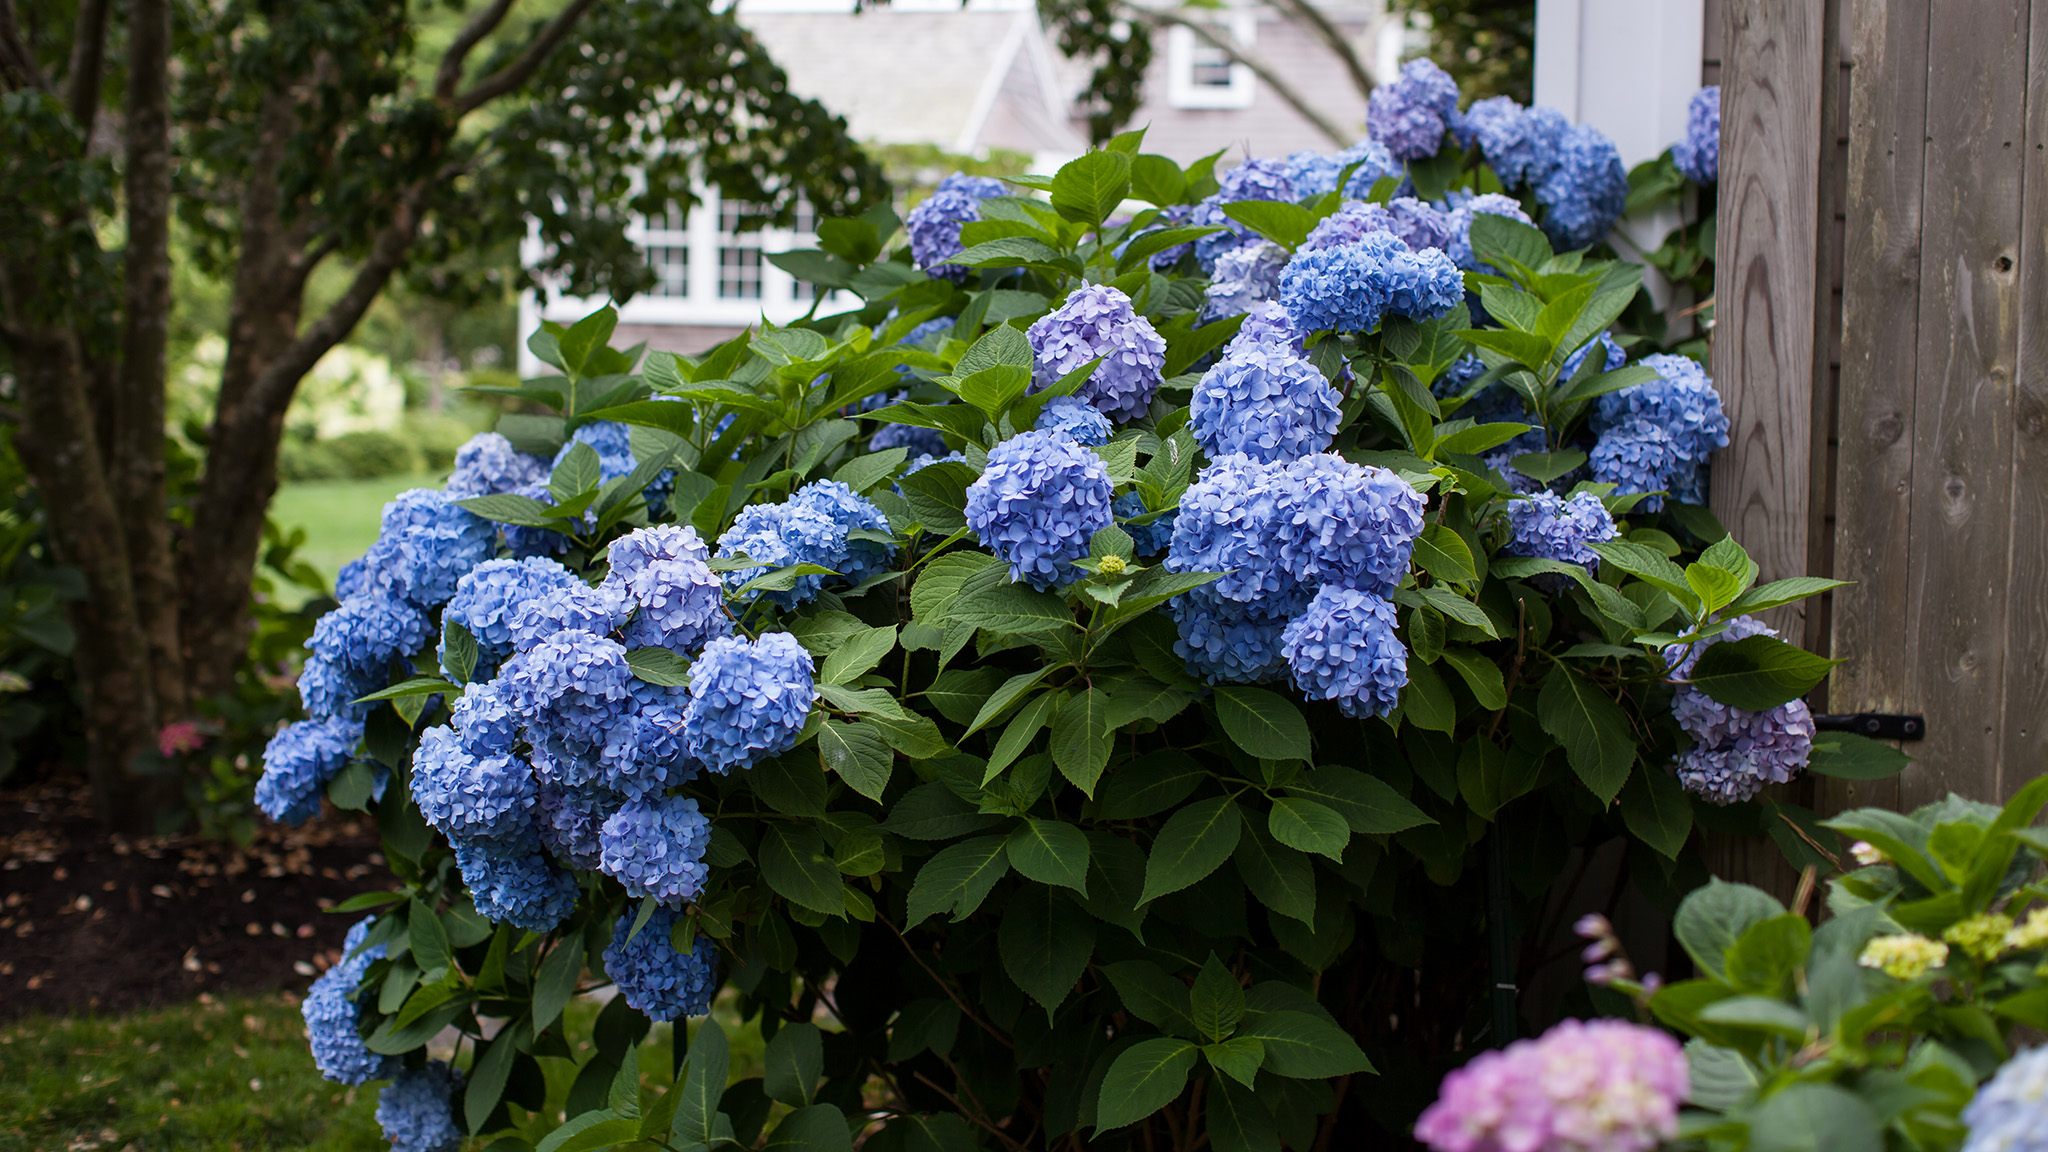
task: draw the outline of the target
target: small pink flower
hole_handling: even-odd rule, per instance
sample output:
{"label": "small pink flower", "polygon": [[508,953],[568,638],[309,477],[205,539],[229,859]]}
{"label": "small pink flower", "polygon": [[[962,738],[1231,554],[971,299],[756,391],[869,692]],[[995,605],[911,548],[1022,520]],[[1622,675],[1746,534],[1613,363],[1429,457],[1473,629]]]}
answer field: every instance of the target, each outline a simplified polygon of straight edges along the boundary
{"label": "small pink flower", "polygon": [[156,737],[160,754],[166,758],[198,750],[205,743],[205,737],[196,722],[187,720],[174,722],[163,726]]}

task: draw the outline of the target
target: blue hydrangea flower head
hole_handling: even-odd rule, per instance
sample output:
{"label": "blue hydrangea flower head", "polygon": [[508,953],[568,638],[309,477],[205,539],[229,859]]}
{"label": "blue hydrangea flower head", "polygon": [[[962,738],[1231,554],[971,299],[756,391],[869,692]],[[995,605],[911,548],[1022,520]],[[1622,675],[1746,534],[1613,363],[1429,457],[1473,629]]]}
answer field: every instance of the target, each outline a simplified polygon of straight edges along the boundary
{"label": "blue hydrangea flower head", "polygon": [[1380,142],[1368,137],[1334,155],[1340,169],[1358,164],[1344,190],[1344,196],[1352,198],[1363,198],[1370,195],[1373,188],[1380,180],[1389,177],[1404,177],[1403,167]]}
{"label": "blue hydrangea flower head", "polygon": [[1034,353],[1034,386],[1042,389],[1097,357],[1102,361],[1076,394],[1116,421],[1128,421],[1144,416],[1163,377],[1165,342],[1148,320],[1136,315],[1129,297],[1114,287],[1086,284],[1069,295],[1060,306],[1032,324],[1026,334]]}
{"label": "blue hydrangea flower head", "polygon": [[1560,371],[1560,380],[1571,380],[1597,347],[1602,350],[1602,360],[1592,369],[1596,373],[1616,370],[1626,364],[1626,353],[1612,338],[1610,334],[1603,331],[1599,336],[1583,345],[1566,358]]}
{"label": "blue hydrangea flower head", "polygon": [[335,600],[342,601],[375,588],[377,574],[370,566],[371,556],[367,554],[345,563],[338,572],[334,588]]}
{"label": "blue hydrangea flower head", "polygon": [[364,730],[361,719],[336,718],[302,721],[285,725],[269,740],[264,753],[264,771],[255,788],[255,803],[273,821],[296,825],[319,814],[325,784],[349,762]]}
{"label": "blue hydrangea flower head", "polygon": [[1283,652],[1295,686],[1311,699],[1333,700],[1346,716],[1385,716],[1397,705],[1401,689],[1408,681],[1407,654],[1396,633],[1397,621],[1393,604],[1379,595],[1328,584],[1319,590],[1304,612],[1286,626],[1281,636]]}
{"label": "blue hydrangea flower head", "polygon": [[1414,252],[1391,233],[1371,232],[1351,245],[1311,252],[1298,252],[1282,274],[1280,300],[1301,331],[1372,332],[1389,311],[1418,321],[1442,316],[1464,300],[1464,288],[1459,270],[1442,251],[1427,248]]}
{"label": "blue hydrangea flower head", "polygon": [[443,490],[451,500],[489,494],[510,492],[533,483],[546,481],[548,473],[546,464],[541,458],[517,451],[507,438],[497,432],[483,432],[474,436],[456,452],[453,471]]}
{"label": "blue hydrangea flower head", "polygon": [[831,521],[838,529],[836,550],[830,553],[830,559],[805,557],[838,573],[835,583],[857,584],[888,569],[897,553],[894,545],[876,541],[852,539],[849,534],[856,530],[889,533],[891,527],[885,515],[871,501],[853,492],[845,483],[820,479],[795,491],[789,502],[793,508],[814,512]]}
{"label": "blue hydrangea flower head", "polygon": [[549,467],[549,472],[560,465],[577,443],[588,443],[599,456],[601,480],[608,481],[630,474],[637,465],[631,446],[631,427],[617,421],[594,421],[578,427],[558,451]]}
{"label": "blue hydrangea flower head", "polygon": [[1695,462],[1704,462],[1713,451],[1727,446],[1729,424],[1717,390],[1698,362],[1688,357],[1664,354],[1646,355],[1640,363],[1658,373],[1659,379],[1603,395],[1597,400],[1593,421],[1596,432],[1640,418],[1649,419],[1665,429],[1684,454]]}
{"label": "blue hydrangea flower head", "polygon": [[1474,135],[1484,156],[1505,188],[1518,188],[1538,184],[1557,163],[1560,143],[1571,123],[1557,110],[1546,107],[1523,108],[1504,96],[1478,102],[1467,112],[1468,120],[1477,125]]}
{"label": "blue hydrangea flower head", "polygon": [[1385,208],[1390,220],[1390,231],[1413,251],[1419,252],[1425,249],[1444,249],[1449,242],[1450,226],[1448,215],[1429,204],[1413,197],[1396,197],[1388,202]]}
{"label": "blue hydrangea flower head", "polygon": [[1454,78],[1427,59],[1414,59],[1403,66],[1399,79],[1374,89],[1367,105],[1367,128],[1373,139],[1382,143],[1396,160],[1411,162],[1437,155],[1445,134],[1460,125],[1458,106],[1459,92]]}
{"label": "blue hydrangea flower head", "polygon": [[672,1022],[708,1013],[717,987],[718,948],[712,939],[698,935],[690,951],[678,952],[671,941],[679,913],[658,906],[636,936],[631,933],[637,910],[620,917],[604,955],[605,970],[629,1004],[655,1022]]}
{"label": "blue hydrangea flower head", "polygon": [[1390,469],[1352,463],[1332,453],[1319,453],[1291,462],[1275,482],[1284,495],[1278,527],[1278,562],[1287,575],[1306,587],[1333,584],[1390,597],[1408,571],[1415,541],[1422,531],[1425,499]]}
{"label": "blue hydrangea flower head", "polygon": [[313,1060],[324,1079],[353,1087],[393,1075],[396,1059],[369,1051],[357,1028],[366,1005],[355,998],[358,988],[371,963],[386,953],[382,943],[356,954],[375,918],[369,916],[351,927],[343,943],[342,960],[326,970],[314,981],[301,1007]]}
{"label": "blue hydrangea flower head", "polygon": [[455,1098],[465,1082],[462,1074],[442,1061],[430,1061],[425,1067],[400,1071],[391,1084],[380,1091],[375,1116],[394,1152],[457,1152],[466,1136],[455,1115]]}
{"label": "blue hydrangea flower head", "polygon": [[624,589],[616,585],[590,586],[577,578],[568,583],[540,590],[538,594],[514,605],[508,615],[507,622],[514,650],[525,650],[558,633],[573,630],[603,635],[618,629],[632,611],[633,603]]}
{"label": "blue hydrangea flower head", "polygon": [[1647,418],[1637,417],[1602,431],[1589,459],[1591,475],[1596,482],[1614,484],[1618,495],[1651,493],[1636,506],[1651,513],[1662,509],[1667,493],[1677,497],[1697,469],[1666,428]]}
{"label": "blue hydrangea flower head", "polygon": [[537,789],[535,809],[535,829],[544,848],[566,867],[581,870],[597,870],[601,857],[601,830],[607,813],[582,796],[543,782]]}
{"label": "blue hydrangea flower head", "polygon": [[692,526],[661,525],[639,529],[613,542],[609,549],[610,570],[603,583],[635,606],[635,614],[622,633],[628,648],[662,646],[688,656],[713,637],[730,633],[732,623],[724,610],[724,584],[708,566],[709,551]]}
{"label": "blue hydrangea flower head", "polygon": [[1033,427],[1038,431],[1060,431],[1086,447],[1096,447],[1107,443],[1112,436],[1112,427],[1108,418],[1086,401],[1074,396],[1059,396],[1046,401]]}
{"label": "blue hydrangea flower head", "polygon": [[1216,259],[1224,252],[1252,241],[1256,235],[1222,211],[1225,204],[1252,200],[1284,202],[1296,201],[1297,194],[1287,174],[1287,163],[1281,159],[1249,158],[1225,173],[1219,181],[1219,191],[1197,204],[1189,222],[1199,226],[1220,226],[1225,230],[1202,237],[1195,242],[1196,257],[1206,272],[1212,270]]}
{"label": "blue hydrangea flower head", "polygon": [[1562,134],[1555,154],[1557,163],[1535,186],[1536,199],[1545,209],[1541,226],[1559,251],[1585,248],[1605,236],[1626,205],[1628,190],[1627,175],[1614,143],[1591,125],[1574,125]]}
{"label": "blue hydrangea flower head", "polygon": [[1113,523],[1111,480],[1101,458],[1062,432],[1032,430],[1005,440],[990,451],[984,472],[966,490],[965,518],[983,546],[1008,563],[1012,582],[1027,581],[1040,591],[1067,584],[1084,574],[1070,563],[1087,555],[1092,534]]}
{"label": "blue hydrangea flower head", "polygon": [[507,705],[496,681],[482,682],[472,681],[450,704],[452,728],[459,738],[463,749],[475,756],[497,755],[511,751],[517,742],[521,718]]}
{"label": "blue hydrangea flower head", "polygon": [[1290,347],[1255,343],[1228,353],[1206,372],[1193,391],[1189,418],[1198,444],[1212,459],[1238,452],[1265,463],[1290,460],[1328,448],[1341,422],[1340,397],[1322,373]]}
{"label": "blue hydrangea flower head", "polygon": [[398,596],[426,609],[445,602],[453,595],[460,576],[493,554],[495,526],[451,502],[445,493],[431,489],[412,489],[400,494],[384,507],[380,537],[373,549],[375,559],[369,561],[378,571],[377,582]]}
{"label": "blue hydrangea flower head", "polygon": [[773,632],[749,641],[734,636],[712,640],[690,668],[689,703],[684,718],[690,756],[711,771],[724,774],[791,749],[817,696],[812,656],[787,632]]}
{"label": "blue hydrangea flower head", "polygon": [[1296,198],[1302,199],[1319,196],[1334,190],[1343,165],[1335,157],[1310,150],[1298,150],[1285,157],[1283,172]]}
{"label": "blue hydrangea flower head", "polygon": [[1276,302],[1263,302],[1249,309],[1237,332],[1225,346],[1223,354],[1227,356],[1240,349],[1263,345],[1286,349],[1298,354],[1304,352],[1304,336],[1295,327],[1286,309]]}
{"label": "blue hydrangea flower head", "polygon": [[1672,148],[1673,162],[1683,176],[1698,184],[1714,184],[1718,178],[1719,141],[1721,112],[1719,85],[1702,87],[1691,99],[1688,106],[1688,124],[1685,138]]}
{"label": "blue hydrangea flower head", "polygon": [[671,787],[683,783],[696,774],[696,765],[690,760],[685,717],[688,698],[683,690],[634,681],[633,690],[634,703],[607,732],[596,756],[605,790],[627,799],[640,799],[658,794]]}
{"label": "blue hydrangea flower head", "polygon": [[915,265],[929,275],[961,283],[967,279],[969,269],[946,262],[961,251],[960,233],[964,224],[981,219],[980,198],[964,190],[950,188],[937,191],[913,207],[906,217],[905,224]]}
{"label": "blue hydrangea flower head", "polygon": [[943,455],[947,450],[942,435],[936,430],[907,424],[887,423],[878,427],[870,435],[868,443],[870,451],[878,452],[897,447],[905,447],[912,458],[922,455]]}
{"label": "blue hydrangea flower head", "polygon": [[1008,195],[1009,187],[999,178],[973,175],[956,171],[942,178],[938,186],[939,190],[963,192],[979,200]]}
{"label": "blue hydrangea flower head", "polygon": [[574,910],[579,891],[572,876],[555,866],[541,849],[537,837],[508,840],[454,840],[455,859],[478,914],[495,923],[508,923],[529,931],[545,933],[559,926]]}
{"label": "blue hydrangea flower head", "polygon": [[1132,523],[1135,518],[1143,516],[1148,511],[1140,494],[1134,490],[1115,498],[1112,507],[1118,523],[1133,540],[1133,552],[1139,557],[1153,556],[1165,550],[1170,544],[1173,522],[1173,517],[1162,515],[1147,523]]}
{"label": "blue hydrangea flower head", "polygon": [[1310,232],[1298,252],[1312,252],[1344,247],[1356,243],[1369,233],[1379,232],[1392,234],[1395,230],[1392,212],[1384,205],[1358,200],[1344,202],[1337,212],[1318,222]]}
{"label": "blue hydrangea flower head", "polygon": [[517,560],[505,559],[486,560],[459,578],[454,595],[445,608],[443,619],[462,625],[478,643],[479,659],[473,678],[488,679],[500,661],[514,649],[514,638],[511,618],[514,610],[549,593],[581,587],[581,579],[553,559],[535,556]]}
{"label": "blue hydrangea flower head", "polygon": [[[1619,529],[1598,497],[1589,492],[1580,492],[1567,499],[1543,490],[1524,500],[1510,502],[1507,513],[1510,538],[1503,551],[1513,555],[1575,563],[1590,569],[1597,567],[1599,556],[1589,545],[1614,539]],[[1562,580],[1551,573],[1553,581]]]}
{"label": "blue hydrangea flower head", "polygon": [[373,680],[380,688],[393,660],[419,651],[431,637],[431,624],[418,607],[381,589],[373,589],[345,599],[340,606],[319,619],[307,646],[313,653],[335,667]]}
{"label": "blue hydrangea flower head", "polygon": [[[783,533],[792,511],[784,504],[757,504],[744,507],[718,542],[717,556],[722,559],[744,556],[756,562],[753,566],[727,571],[723,577],[729,590],[735,590],[767,573],[799,563],[799,557]],[[823,578],[818,575],[799,576],[791,591],[764,593],[769,598],[788,609],[814,598],[822,586]],[[830,522],[812,513],[805,537],[814,538],[829,530]]]}
{"label": "blue hydrangea flower head", "polygon": [[1280,299],[1297,329],[1305,332],[1324,331],[1369,332],[1377,328],[1391,301],[1392,289],[1390,269],[1395,258],[1409,256],[1406,246],[1388,232],[1369,232],[1354,243],[1335,248],[1297,252],[1282,273]]}
{"label": "blue hydrangea flower head", "polygon": [[634,681],[623,644],[579,629],[560,631],[509,659],[496,683],[506,705],[525,719],[529,732],[569,739],[594,747],[602,744],[607,730],[634,705],[631,686]]}
{"label": "blue hydrangea flower head", "polygon": [[[1798,700],[1759,713],[1724,705],[1689,684],[1680,683],[1673,699],[1673,713],[1682,729],[1695,739],[1695,746],[1678,762],[1680,784],[1712,803],[1724,805],[1748,800],[1768,784],[1789,782],[1808,764],[1816,728],[1806,703]],[[1690,677],[1702,652],[1717,642],[1778,633],[1747,615],[1729,621],[1729,627],[1719,635],[1690,646],[1667,649],[1668,675],[1679,682]]]}
{"label": "blue hydrangea flower head", "polygon": [[518,838],[530,835],[537,782],[529,765],[509,752],[480,756],[468,752],[458,734],[449,726],[433,726],[422,731],[413,762],[412,791],[423,820],[455,841]]}
{"label": "blue hydrangea flower head", "polygon": [[1471,247],[1470,234],[1473,217],[1481,214],[1503,216],[1534,226],[1534,221],[1524,212],[1520,203],[1510,197],[1496,193],[1485,193],[1454,206],[1448,217],[1449,241],[1446,252],[1460,269],[1493,273],[1497,270],[1478,261]]}
{"label": "blue hydrangea flower head", "polygon": [[1278,678],[1286,669],[1281,636],[1291,617],[1301,609],[1303,597],[1295,593],[1243,602],[1217,594],[1212,583],[1170,599],[1166,607],[1178,630],[1174,651],[1183,659],[1190,674],[1212,684],[1267,682]]}
{"label": "blue hydrangea flower head", "polygon": [[2015,1054],[1980,1088],[1961,1114],[1969,1132],[1960,1152],[2043,1152],[2048,1149],[2048,1047],[2035,1047]]}
{"label": "blue hydrangea flower head", "polygon": [[675,909],[700,894],[709,871],[704,858],[710,834],[709,820],[700,813],[696,800],[682,796],[628,802],[604,821],[600,835],[599,870],[620,881],[628,895],[637,899],[650,896]]}
{"label": "blue hydrangea flower head", "polygon": [[1214,263],[1211,281],[1205,289],[1205,303],[1201,314],[1204,322],[1245,312],[1259,303],[1277,296],[1280,276],[1289,259],[1288,252],[1276,244],[1262,239],[1252,241],[1220,254]]}
{"label": "blue hydrangea flower head", "polygon": [[1277,561],[1283,497],[1278,484],[1282,469],[1238,453],[1214,458],[1181,497],[1165,567],[1175,572],[1220,572],[1226,575],[1206,586],[1216,597],[1241,602],[1269,599],[1292,593],[1296,585]]}
{"label": "blue hydrangea flower head", "polygon": [[314,719],[344,717],[357,721],[365,719],[372,705],[354,703],[361,697],[384,687],[384,677],[341,666],[319,655],[312,655],[305,662],[297,683],[305,712]]}

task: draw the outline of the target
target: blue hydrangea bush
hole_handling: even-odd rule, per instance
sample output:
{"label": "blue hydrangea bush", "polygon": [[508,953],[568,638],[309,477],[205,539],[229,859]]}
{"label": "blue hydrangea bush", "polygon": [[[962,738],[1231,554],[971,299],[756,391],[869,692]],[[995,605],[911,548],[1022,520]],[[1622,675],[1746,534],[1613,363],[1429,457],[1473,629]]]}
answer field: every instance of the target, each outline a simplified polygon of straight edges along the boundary
{"label": "blue hydrangea bush", "polygon": [[[1706,371],[1626,324],[1643,273],[1601,243],[1628,191],[1610,143],[1553,115],[1490,103],[1463,113],[1447,80],[1418,64],[1372,99],[1373,137],[1342,153],[1177,166],[1129,134],[1043,178],[950,181],[901,222],[885,211],[825,225],[820,249],[773,257],[861,306],[741,337],[697,357],[611,349],[611,309],[532,338],[550,373],[516,389],[525,410],[466,447],[445,487],[400,495],[314,635],[299,684],[306,714],[271,742],[259,802],[274,820],[304,821],[328,804],[375,813],[399,887],[348,902],[362,921],[306,1006],[315,1059],[335,1079],[385,1086],[378,1109],[397,1148],[443,1150],[472,1135],[506,1149],[752,1146],[918,1148],[1174,1147],[1259,1152],[1406,1130],[1488,992],[1487,924],[1531,925],[1574,852],[1617,841],[1639,888],[1669,908],[1702,879],[1694,815],[1737,833],[1813,823],[1764,787],[1811,769],[1877,774],[1896,765],[1815,724],[1798,699],[1827,670],[1754,617],[1831,586],[1806,577],[1768,583],[1701,504],[1727,423]],[[699,1019],[720,994],[767,1039],[766,1074],[730,1085],[726,1032]],[[607,998],[590,1040],[564,1035],[564,1006],[580,992]]]}

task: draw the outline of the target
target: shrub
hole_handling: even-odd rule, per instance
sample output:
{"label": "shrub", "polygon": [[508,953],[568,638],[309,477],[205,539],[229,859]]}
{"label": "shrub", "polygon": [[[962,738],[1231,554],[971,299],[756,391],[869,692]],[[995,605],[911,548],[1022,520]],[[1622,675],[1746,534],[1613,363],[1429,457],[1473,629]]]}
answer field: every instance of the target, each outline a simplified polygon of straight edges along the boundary
{"label": "shrub", "polygon": [[[316,1042],[398,1057],[408,1133],[432,1084],[467,1130],[558,1146],[754,1144],[776,1103],[775,1146],[1042,1147],[1074,1139],[1246,1152],[1309,1147],[1339,1115],[1403,1131],[1481,1024],[1488,991],[1516,979],[1507,941],[1534,917],[1573,849],[1620,838],[1639,884],[1670,907],[1703,871],[1687,846],[1697,804],[1723,805],[1716,826],[1751,831],[1812,815],[1755,794],[1790,763],[1868,771],[1868,749],[1832,736],[1816,750],[1798,698],[1828,666],[1742,619],[1831,586],[1810,578],[1756,584],[1757,567],[1692,499],[1717,426],[1684,371],[1611,361],[1599,342],[1636,295],[1640,269],[1593,251],[1556,252],[1532,219],[1574,235],[1617,206],[1585,134],[1572,136],[1571,178],[1467,202],[1499,180],[1453,130],[1403,172],[1370,142],[1339,157],[1252,162],[1225,181],[1138,151],[1136,132],[1038,182],[1049,202],[975,186],[884,255],[900,225],[884,212],[824,226],[825,249],[783,257],[808,281],[860,294],[860,309],[738,339],[698,358],[613,352],[609,308],[531,344],[560,374],[524,384],[522,398],[558,414],[513,416],[463,450],[447,493],[409,492],[387,510],[384,539],[345,573],[300,685],[313,717],[276,738],[272,814],[298,816],[321,800],[376,812],[401,891],[366,894],[357,1015]],[[722,980],[768,1036],[765,1076],[727,1088],[723,1032],[700,1027],[679,1082],[642,1091],[637,1043],[653,1022],[701,1012]],[[1409,188],[1446,210],[1411,200],[1245,291],[1315,302],[1214,318],[1202,268],[1256,244],[1291,253],[1353,193],[1383,207]],[[588,972],[619,987],[558,1116],[535,1056],[572,1051],[557,1020]],[[1585,468],[1612,434],[1659,447],[1658,465],[1597,482]],[[452,1025],[464,1036],[465,1080],[425,1061],[425,1042]],[[1092,423],[1042,415],[1061,396],[1088,402],[1114,425],[1102,444]],[[1715,787],[1688,794],[1673,763],[1712,755]],[[1640,395],[1616,434],[1593,418],[1602,397]],[[1392,238],[1381,217],[1462,252]],[[914,460],[897,427],[932,436]],[[1304,314],[1367,326],[1316,331]],[[1110,221],[1128,195],[1154,207]]]}

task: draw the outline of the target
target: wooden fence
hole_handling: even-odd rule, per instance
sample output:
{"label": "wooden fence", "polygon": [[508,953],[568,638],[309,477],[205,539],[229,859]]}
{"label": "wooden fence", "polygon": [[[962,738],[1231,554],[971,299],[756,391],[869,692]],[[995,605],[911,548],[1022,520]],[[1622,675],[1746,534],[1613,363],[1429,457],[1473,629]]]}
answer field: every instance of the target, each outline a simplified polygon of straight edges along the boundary
{"label": "wooden fence", "polygon": [[[1790,637],[1843,660],[1820,697],[1828,711],[1924,714],[1927,738],[1905,747],[1919,759],[1899,780],[1876,785],[1819,780],[1806,793],[1823,812],[1866,803],[1913,807],[1952,792],[1995,802],[2042,771],[2048,736],[2048,321],[2048,0],[1720,0],[1720,31],[1707,37],[1721,70],[1723,121],[1713,372],[1731,417],[1731,445],[1713,463],[1714,508],[1757,558],[1765,579],[1808,572],[1856,581],[1830,598],[1772,619]],[[1725,856],[1716,870],[1748,871]]]}

